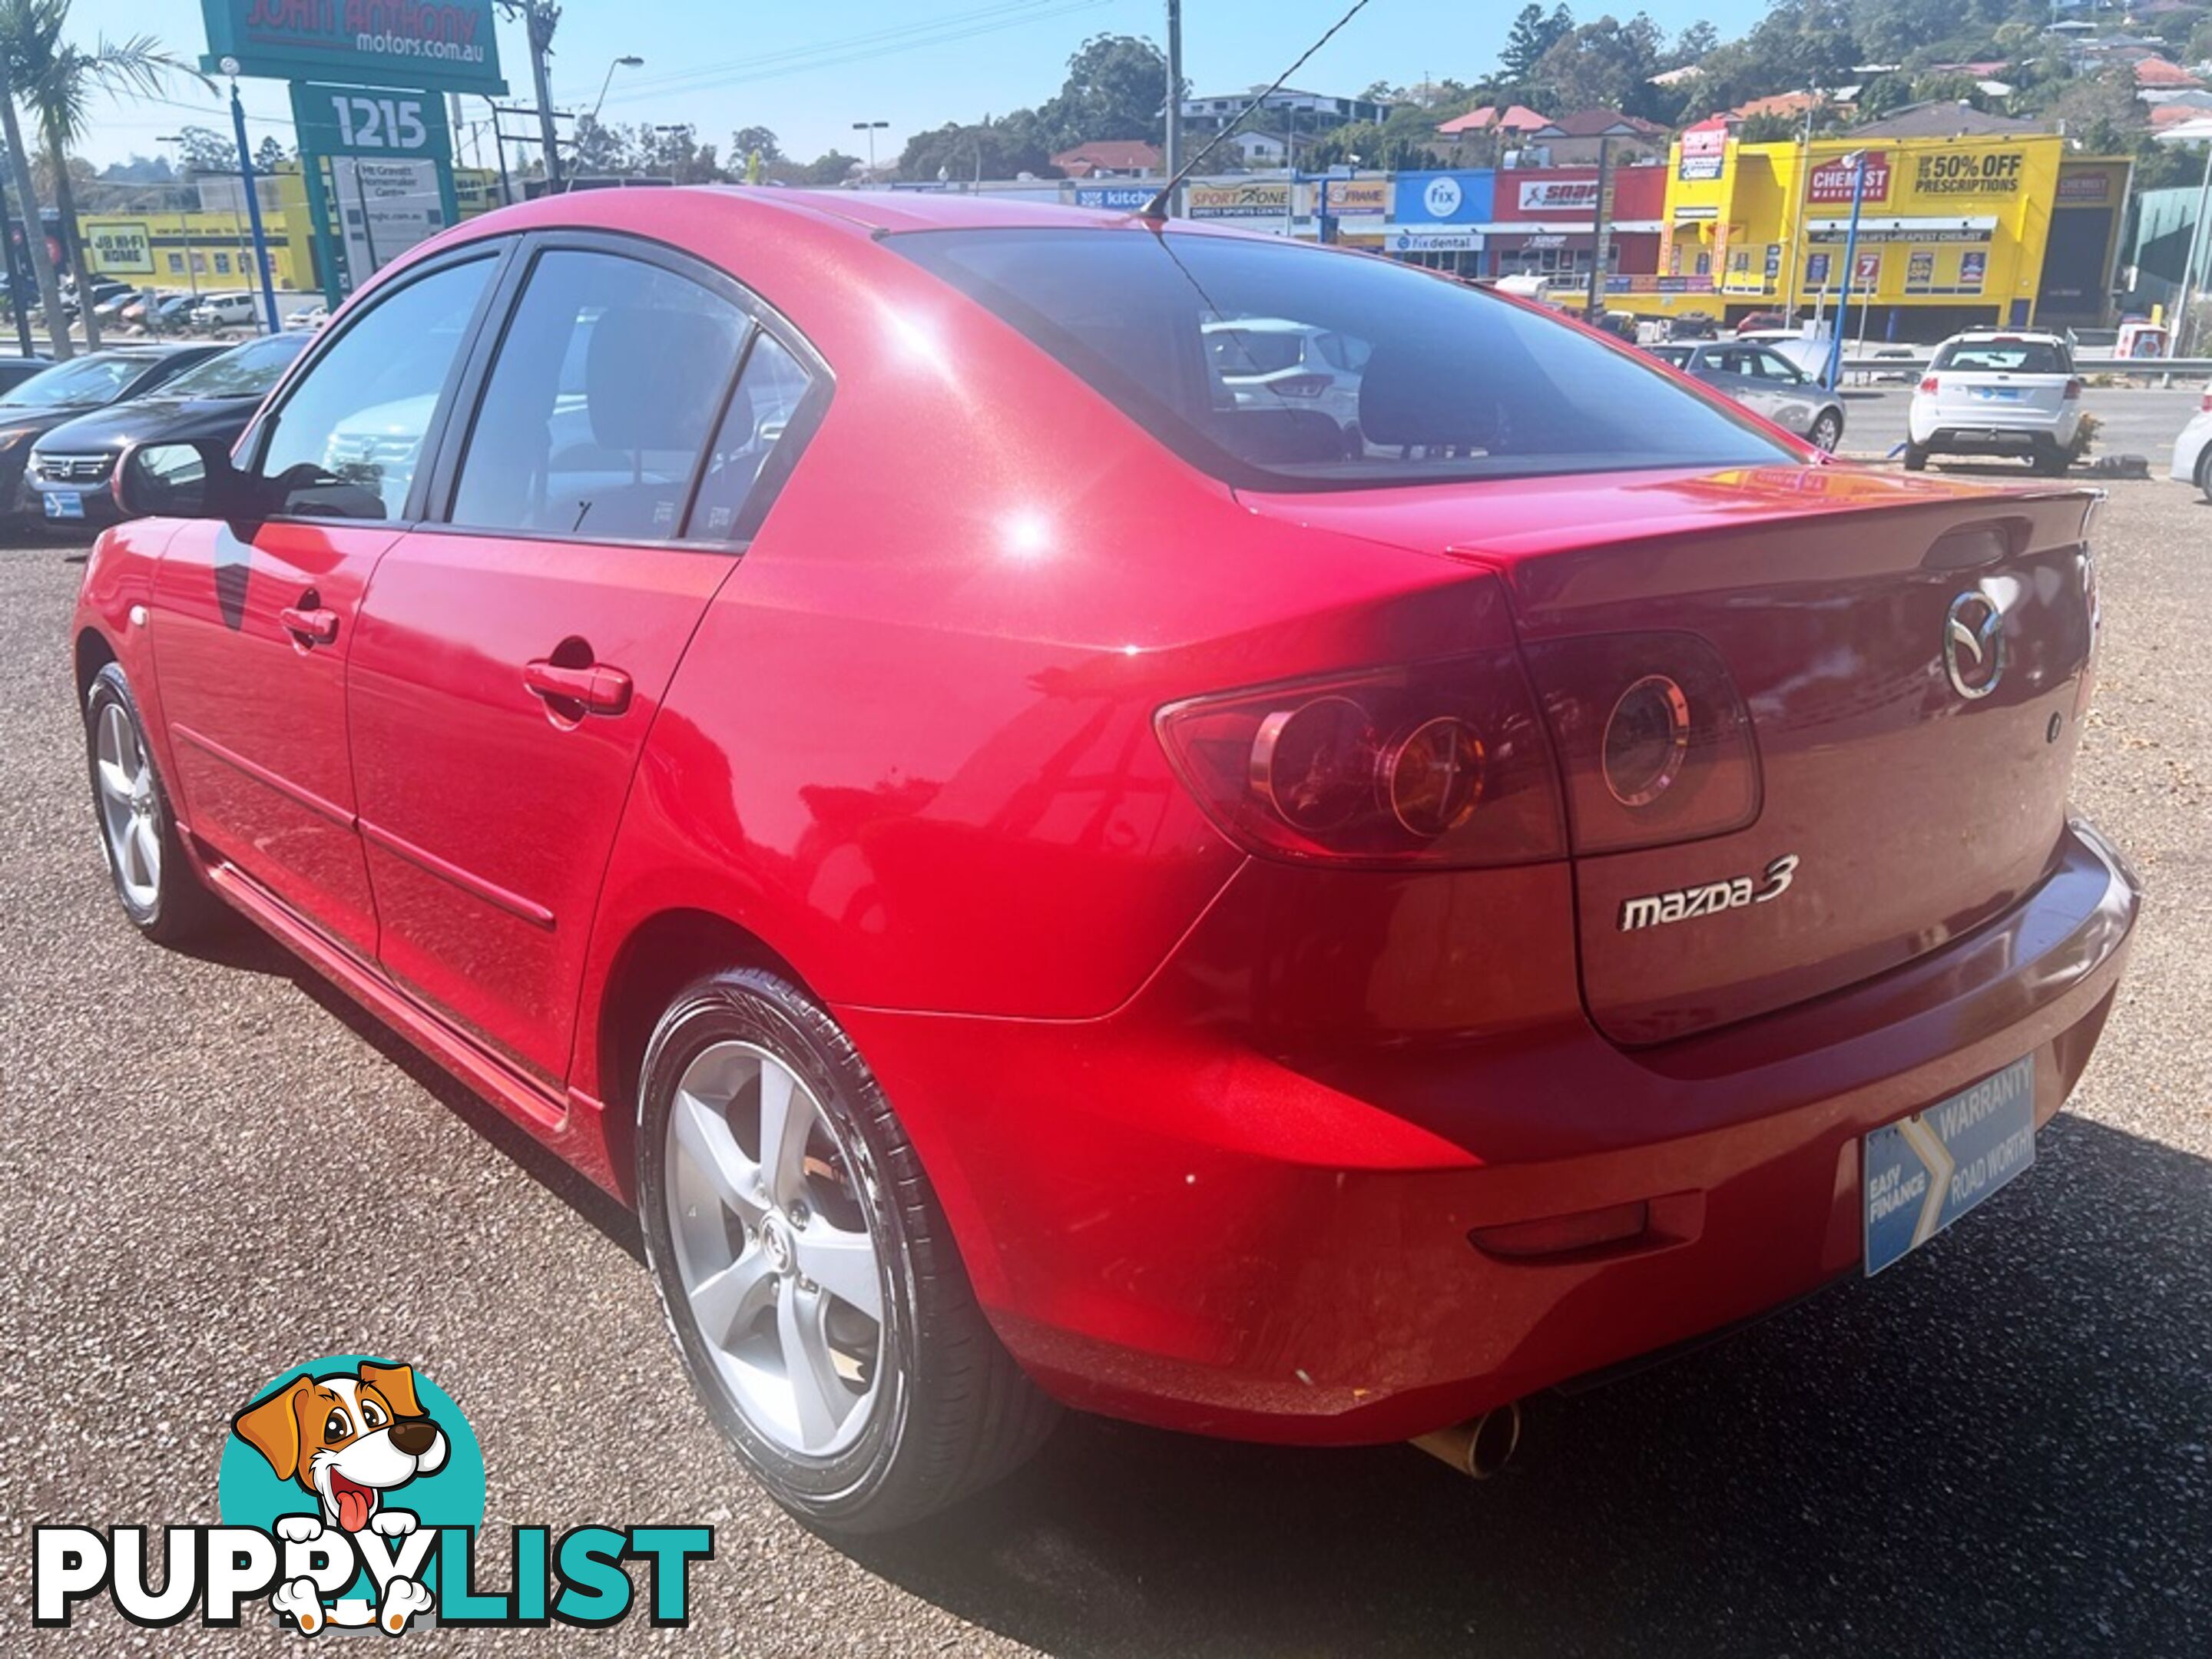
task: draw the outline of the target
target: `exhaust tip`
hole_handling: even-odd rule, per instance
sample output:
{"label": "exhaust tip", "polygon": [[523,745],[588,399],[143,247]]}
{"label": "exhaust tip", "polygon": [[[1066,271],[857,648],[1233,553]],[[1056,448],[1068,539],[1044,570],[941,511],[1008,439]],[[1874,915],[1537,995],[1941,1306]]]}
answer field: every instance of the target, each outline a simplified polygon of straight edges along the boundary
{"label": "exhaust tip", "polygon": [[1475,1480],[1488,1480],[1502,1471],[1516,1454],[1522,1431],[1522,1411],[1516,1401],[1495,1408],[1466,1422],[1416,1437],[1413,1443]]}

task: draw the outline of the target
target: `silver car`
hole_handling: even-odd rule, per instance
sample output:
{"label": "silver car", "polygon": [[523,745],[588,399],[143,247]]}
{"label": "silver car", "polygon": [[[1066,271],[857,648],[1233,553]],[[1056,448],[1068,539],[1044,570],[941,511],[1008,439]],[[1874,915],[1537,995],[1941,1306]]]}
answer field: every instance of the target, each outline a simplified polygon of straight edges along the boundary
{"label": "silver car", "polygon": [[1826,452],[1833,452],[1839,445],[1845,423],[1841,399],[1769,346],[1753,342],[1719,340],[1663,343],[1647,348],[1652,354]]}

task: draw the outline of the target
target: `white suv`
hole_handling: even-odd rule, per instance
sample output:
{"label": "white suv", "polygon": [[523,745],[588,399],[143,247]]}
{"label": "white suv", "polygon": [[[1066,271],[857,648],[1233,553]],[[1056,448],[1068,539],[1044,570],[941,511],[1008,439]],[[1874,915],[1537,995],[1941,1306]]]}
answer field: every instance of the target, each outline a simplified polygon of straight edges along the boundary
{"label": "white suv", "polygon": [[2212,501],[2212,385],[2203,393],[2198,412],[2187,422],[2177,438],[2173,449],[2171,476],[2179,481],[2195,484],[2209,501]]}
{"label": "white suv", "polygon": [[1911,402],[1904,465],[1918,471],[1934,454],[2025,456],[2041,473],[2062,474],[2071,463],[2081,416],[2081,380],[2076,376],[2069,343],[2059,336],[2011,331],[1973,331],[1955,336],[1941,345]]}

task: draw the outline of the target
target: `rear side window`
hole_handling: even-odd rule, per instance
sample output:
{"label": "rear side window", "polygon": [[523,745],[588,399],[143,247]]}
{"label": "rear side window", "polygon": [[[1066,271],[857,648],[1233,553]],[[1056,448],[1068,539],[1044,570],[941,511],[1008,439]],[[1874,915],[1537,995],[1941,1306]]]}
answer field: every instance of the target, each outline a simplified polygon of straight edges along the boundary
{"label": "rear side window", "polygon": [[[1401,264],[1291,244],[1186,233],[1014,229],[910,233],[886,241],[1000,313],[1192,463],[1232,483],[1261,488],[1327,489],[1627,469],[1761,464],[1791,459],[1790,452],[1741,419],[1673,383],[1641,358],[1499,298]],[[1346,393],[1322,408],[1293,376],[1271,398],[1265,364],[1291,367],[1316,334],[1341,337]]]}
{"label": "rear side window", "polygon": [[757,335],[714,443],[686,533],[686,539],[720,542],[750,537],[763,507],[757,487],[764,469],[787,437],[797,422],[811,382],[807,372],[775,337],[763,331]]}
{"label": "rear side window", "polygon": [[1950,342],[1941,348],[1931,365],[1931,373],[1948,370],[1959,373],[2072,374],[2070,356],[2057,343],[2039,341]]}
{"label": "rear side window", "polygon": [[623,540],[671,540],[678,534],[692,483],[719,417],[751,323],[738,307],[702,285],[653,264],[601,252],[554,250],[537,260],[497,351],[461,465],[451,514],[453,524],[476,528]]}

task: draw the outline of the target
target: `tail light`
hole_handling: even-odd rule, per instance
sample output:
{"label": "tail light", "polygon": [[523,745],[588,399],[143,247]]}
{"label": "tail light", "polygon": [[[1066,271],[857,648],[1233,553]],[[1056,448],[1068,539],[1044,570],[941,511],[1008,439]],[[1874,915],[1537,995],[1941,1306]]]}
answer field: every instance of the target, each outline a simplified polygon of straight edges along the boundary
{"label": "tail light", "polygon": [[2202,398],[2199,409],[2203,412],[2212,413],[2212,391],[2208,391]]}
{"label": "tail light", "polygon": [[1224,833],[1252,852],[1302,861],[1368,867],[1465,867],[1542,861],[1565,856],[1557,779],[1528,680],[1515,652],[1506,649],[1413,665],[1195,699],[1163,709],[1158,721],[1164,744],[1185,783]]}
{"label": "tail light", "polygon": [[1743,828],[1757,818],[1761,799],[1760,771],[1748,714],[1718,654],[1708,642],[1692,634],[1654,633],[1595,635],[1524,647],[1562,772],[1571,849],[1577,855],[1614,852],[1700,838]]}
{"label": "tail light", "polygon": [[1933,395],[1938,392],[1940,388],[1940,378],[1934,374],[1929,374],[1921,380],[1918,386],[1918,391],[1923,393]]}
{"label": "tail light", "polygon": [[2083,390],[2083,381],[2078,377],[2069,377],[2065,385],[2063,396],[2065,401],[2076,401],[2081,397]]}
{"label": "tail light", "polygon": [[1334,383],[1328,375],[1302,374],[1286,376],[1266,383],[1270,390],[1291,396],[1303,398],[1318,398],[1328,391]]}

